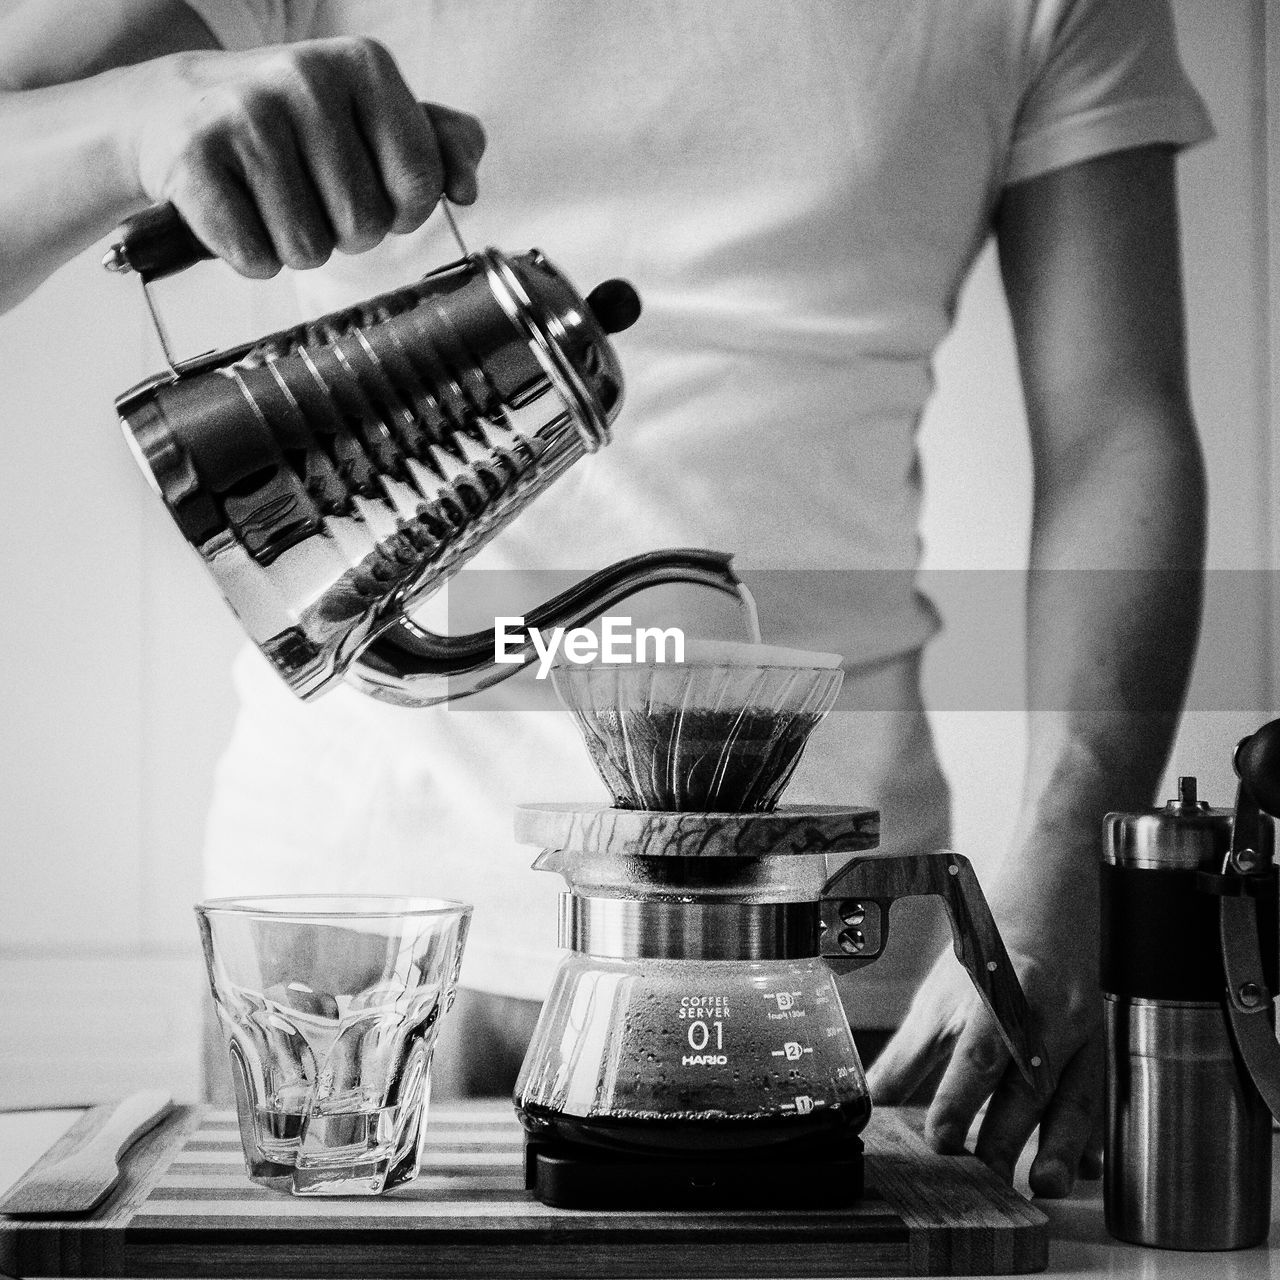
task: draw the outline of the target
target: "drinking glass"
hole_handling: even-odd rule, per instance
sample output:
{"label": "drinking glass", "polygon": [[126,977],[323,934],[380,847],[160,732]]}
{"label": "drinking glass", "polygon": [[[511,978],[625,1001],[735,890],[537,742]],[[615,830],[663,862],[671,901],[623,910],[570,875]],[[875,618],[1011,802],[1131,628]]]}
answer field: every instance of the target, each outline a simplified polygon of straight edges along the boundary
{"label": "drinking glass", "polygon": [[375,1195],[416,1177],[425,1130],[432,1052],[442,1019],[452,1004],[472,906],[434,898],[349,895],[304,895],[212,899],[195,906],[216,1010],[229,1052],[243,1150],[249,1177],[258,1184],[299,1195]]}

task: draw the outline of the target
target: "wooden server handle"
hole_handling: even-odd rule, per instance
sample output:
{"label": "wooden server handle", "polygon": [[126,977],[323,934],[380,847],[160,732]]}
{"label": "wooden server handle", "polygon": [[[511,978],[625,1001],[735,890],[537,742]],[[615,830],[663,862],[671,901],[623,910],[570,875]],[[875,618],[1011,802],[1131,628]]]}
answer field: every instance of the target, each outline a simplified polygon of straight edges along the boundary
{"label": "wooden server handle", "polygon": [[1045,1079],[1045,1055],[1021,986],[979,883],[968,859],[949,850],[919,855],[856,855],[824,887],[824,918],[839,920],[871,904],[878,910],[879,943],[864,954],[850,954],[843,949],[822,951],[823,959],[836,971],[853,969],[872,962],[882,954],[888,935],[888,911],[892,902],[904,897],[937,896],[943,901],[952,930],[954,951],[989,1010],[1020,1072],[1029,1083],[1037,1086]]}

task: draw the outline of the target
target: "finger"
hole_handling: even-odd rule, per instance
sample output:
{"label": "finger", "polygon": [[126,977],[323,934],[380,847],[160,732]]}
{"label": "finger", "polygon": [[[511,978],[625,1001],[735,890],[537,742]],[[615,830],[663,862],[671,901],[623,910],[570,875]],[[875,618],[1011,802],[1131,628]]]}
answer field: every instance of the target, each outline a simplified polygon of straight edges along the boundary
{"label": "finger", "polygon": [[[1045,1105],[1048,1088],[1043,1092],[1038,1091],[1024,1079],[1017,1067],[1011,1063],[1004,1073],[989,1102],[975,1148],[975,1154],[1006,1182],[1012,1182],[1013,1172],[1019,1156],[1037,1125]],[[1050,1062],[1041,1076],[1050,1086],[1057,1081]]]}
{"label": "finger", "polygon": [[1009,1065],[1010,1055],[985,1008],[976,1011],[960,1035],[929,1109],[925,1126],[925,1138],[940,1152],[957,1153],[963,1150],[966,1136],[979,1110],[998,1087]]}
{"label": "finger", "polygon": [[[273,141],[291,146],[297,162],[290,173],[274,177],[276,185],[293,184],[301,191],[314,190],[316,212],[300,238],[327,240],[344,252],[355,253],[376,246],[391,228],[392,210],[377,169],[376,160],[360,126],[360,98],[374,92],[364,68],[369,59],[361,52],[371,41],[335,40],[310,42],[273,62],[270,88],[251,96],[253,130],[236,129],[236,133],[262,134],[274,128]],[[279,156],[264,145],[245,144],[246,166],[256,160],[257,167],[271,167]],[[274,175],[262,175],[262,181],[269,184]]]}
{"label": "finger", "polygon": [[318,191],[299,156],[299,140],[282,110],[253,124],[238,136],[236,146],[245,185],[252,192],[262,223],[271,239],[276,258],[292,269],[316,268],[326,262],[336,243]]}
{"label": "finger", "polygon": [[[418,103],[405,83],[391,55],[378,42],[368,41],[359,46],[353,95],[357,123],[367,145],[392,215],[391,229],[401,233],[412,230],[426,220],[446,189],[447,159],[443,153],[433,117]],[[448,126],[456,132],[458,126],[451,121]]]}
{"label": "finger", "polygon": [[1067,1065],[1041,1118],[1038,1150],[1028,1175],[1033,1194],[1049,1198],[1060,1198],[1069,1194],[1091,1136],[1095,1131],[1101,1111],[1103,1061],[1102,1038],[1095,1034],[1076,1054]]}
{"label": "finger", "polygon": [[445,193],[452,202],[465,205],[474,202],[477,196],[476,169],[485,151],[487,140],[481,122],[470,114],[437,104],[427,103],[423,107],[432,125],[444,164],[445,178]]}
{"label": "finger", "polygon": [[281,263],[254,201],[236,174],[200,164],[191,167],[168,197],[200,241],[242,276],[263,279],[279,274]]}
{"label": "finger", "polygon": [[324,125],[308,137],[307,158],[310,175],[319,193],[339,251],[350,254],[362,252],[379,244],[391,229],[394,215],[391,201],[385,190],[369,145],[350,115],[331,114]]}
{"label": "finger", "polygon": [[885,1046],[867,1071],[867,1083],[873,1102],[880,1105],[895,1105],[906,1101],[946,1058],[948,1040],[931,1018],[910,1011],[902,1025]]}

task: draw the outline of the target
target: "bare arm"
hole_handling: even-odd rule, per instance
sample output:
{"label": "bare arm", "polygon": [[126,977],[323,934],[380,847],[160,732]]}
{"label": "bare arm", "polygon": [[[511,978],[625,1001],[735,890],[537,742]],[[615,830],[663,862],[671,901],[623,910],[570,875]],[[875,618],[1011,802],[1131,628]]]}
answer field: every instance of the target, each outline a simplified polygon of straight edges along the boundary
{"label": "bare arm", "polygon": [[951,1055],[929,1113],[930,1132],[940,1148],[958,1149],[980,1105],[991,1096],[976,1152],[1007,1177],[1036,1124],[1043,1124],[1031,1185],[1041,1194],[1066,1194],[1098,1118],[1101,1093],[1101,1019],[1097,983],[1098,943],[1097,862],[1104,813],[1149,806],[1166,762],[1197,639],[1204,540],[1204,475],[1185,383],[1182,305],[1172,153],[1154,146],[1118,153],[1021,183],[1007,192],[997,217],[997,237],[1028,409],[1035,477],[1028,611],[1029,752],[1015,843],[992,892],[993,906],[1044,1030],[1053,1089],[1036,1098],[1008,1064],[987,1020],[949,974],[936,970],[872,1080],[880,1096],[892,1096],[901,1081],[918,1078],[921,1060]]}
{"label": "bare arm", "polygon": [[0,232],[0,311],[10,308],[56,268],[148,202],[131,162],[129,138],[139,99],[147,94],[147,72],[131,65],[184,49],[218,47],[209,31],[190,9],[175,0],[144,0],[107,6],[55,2],[21,5],[0,26]]}
{"label": "bare arm", "polygon": [[484,148],[483,132],[474,118],[438,105],[416,103],[387,50],[367,39],[312,41],[249,52],[223,53],[199,18],[181,0],[101,0],[90,7],[73,0],[30,0],[0,26],[0,311],[13,306],[56,268],[149,202],[171,200],[209,247],[247,276],[269,276],[285,265],[303,268],[321,264],[335,248],[348,253],[370,248],[391,231],[404,232],[421,225],[443,192],[462,204],[475,198],[475,167]]}
{"label": "bare arm", "polygon": [[[1046,1118],[1037,1164],[1046,1181],[1067,1190],[1101,1096],[1096,885],[1102,818],[1108,810],[1133,810],[1153,804],[1175,730],[1197,641],[1205,534],[1205,485],[1201,456],[1187,393],[1173,156],[1169,150],[1150,148],[1105,158],[1056,183],[1013,189],[1002,212],[999,228],[1002,267],[1012,309],[1029,414],[1036,477],[1028,606],[1029,752],[1019,824],[998,905],[1016,946],[1032,954],[1065,956],[1076,977],[1065,982],[1058,1056],[1063,1082]],[[997,1091],[980,1144],[984,1157],[1008,1171],[1041,1115],[1035,1101],[1013,1085]]]}

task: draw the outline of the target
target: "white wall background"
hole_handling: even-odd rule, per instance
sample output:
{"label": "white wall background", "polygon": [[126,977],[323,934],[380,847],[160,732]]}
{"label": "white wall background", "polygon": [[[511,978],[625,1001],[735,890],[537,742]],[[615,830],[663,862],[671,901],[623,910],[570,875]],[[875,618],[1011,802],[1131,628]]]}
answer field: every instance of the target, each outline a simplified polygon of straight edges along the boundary
{"label": "white wall background", "polygon": [[[191,905],[199,896],[199,846],[213,763],[229,733],[233,707],[227,667],[239,640],[237,626],[137,473],[118,435],[112,398],[161,364],[135,283],[111,278],[97,266],[100,249],[78,258],[0,323],[0,474],[5,480],[0,518],[0,1107],[108,1097],[141,1083],[162,1084],[189,1098],[197,1094],[200,975]],[[1271,325],[1280,295],[1280,224],[1265,161],[1280,129],[1280,22],[1264,30],[1265,0],[1176,0],[1184,57],[1213,114],[1220,137],[1184,160],[1182,183],[1194,397],[1209,459],[1213,503],[1210,559],[1217,569],[1272,570],[1280,560],[1274,496],[1280,473],[1273,444],[1279,361]],[[1006,318],[989,255],[967,289],[959,325],[939,359],[940,392],[923,428],[928,563],[936,568],[1018,567],[1025,555],[1028,465]],[[1230,746],[1276,708],[1276,601],[1261,574],[1255,607],[1247,616],[1213,619],[1233,634],[1232,696],[1188,717],[1173,771],[1198,773],[1215,803],[1230,802]],[[958,847],[1004,838],[1011,826],[1021,768],[1018,714],[950,710],[936,717],[940,746],[956,788]],[[179,350],[191,352],[263,332],[289,319],[281,285],[247,285],[212,265],[164,286],[163,301]],[[953,617],[932,661],[965,644],[964,620]]]}

